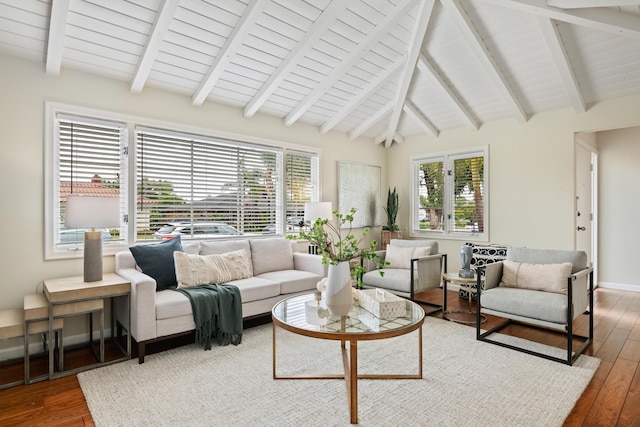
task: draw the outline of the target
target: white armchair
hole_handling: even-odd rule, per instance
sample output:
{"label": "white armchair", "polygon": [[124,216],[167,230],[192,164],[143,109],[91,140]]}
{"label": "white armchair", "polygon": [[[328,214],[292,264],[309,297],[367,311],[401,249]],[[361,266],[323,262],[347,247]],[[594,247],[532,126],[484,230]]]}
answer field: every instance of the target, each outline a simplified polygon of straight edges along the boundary
{"label": "white armchair", "polygon": [[390,264],[382,269],[383,275],[381,276],[376,261],[364,261],[363,265],[365,273],[363,274],[362,281],[365,286],[385,289],[393,293],[413,300],[415,294],[440,287],[443,272],[446,272],[446,254],[438,253],[438,242],[434,240],[412,240],[392,239],[386,250],[377,251],[378,255]]}
{"label": "white armchair", "polygon": [[[478,286],[478,306],[477,339],[563,363],[571,365],[592,341],[593,337],[593,269],[587,266],[587,254],[582,251],[550,250],[509,247],[506,260],[485,266],[484,287]],[[487,337],[513,323],[523,324],[553,330],[565,334],[567,339],[566,357],[559,357],[492,340]],[[507,320],[487,331],[482,331],[480,327],[480,313],[498,316]],[[584,314],[588,315],[588,336],[577,335],[574,330],[574,321]],[[579,348],[574,349],[574,338],[579,338],[583,340]],[[481,280],[478,274],[478,285]]]}

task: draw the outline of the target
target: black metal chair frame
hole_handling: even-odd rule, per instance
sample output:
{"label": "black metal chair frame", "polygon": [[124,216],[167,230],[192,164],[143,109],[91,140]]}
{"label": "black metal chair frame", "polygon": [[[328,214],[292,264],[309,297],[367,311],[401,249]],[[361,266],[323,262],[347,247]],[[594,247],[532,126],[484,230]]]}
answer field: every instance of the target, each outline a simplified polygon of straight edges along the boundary
{"label": "black metal chair frame", "polygon": [[[478,308],[477,313],[476,334],[477,340],[494,344],[503,347],[511,349],[550,360],[566,364],[571,366],[584,351],[592,342],[593,338],[593,269],[589,269],[588,276],[588,288],[589,308],[583,313],[589,315],[589,336],[577,335],[573,331],[573,317],[574,311],[572,302],[573,290],[572,284],[578,277],[574,274],[568,277],[568,293],[567,291],[568,304],[566,328],[567,342],[567,353],[566,358],[555,357],[547,354],[505,343],[488,339],[490,335],[501,330],[511,324],[517,324],[541,330],[557,332],[562,334],[562,332],[517,320],[509,319],[490,329],[485,332],[481,332],[481,294],[482,290],[480,274],[477,275]],[[580,338],[585,340],[583,344],[573,353],[574,338]]]}

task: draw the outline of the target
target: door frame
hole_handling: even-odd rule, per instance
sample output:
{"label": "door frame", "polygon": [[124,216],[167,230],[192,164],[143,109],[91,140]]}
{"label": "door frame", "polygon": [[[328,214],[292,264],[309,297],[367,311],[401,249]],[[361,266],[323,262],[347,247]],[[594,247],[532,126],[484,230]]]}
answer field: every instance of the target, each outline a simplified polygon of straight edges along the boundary
{"label": "door frame", "polygon": [[[590,184],[591,194],[591,212],[592,216],[591,223],[591,264],[593,271],[594,288],[597,287],[598,281],[598,189],[598,152],[596,148],[583,142],[575,137],[574,156],[574,212],[577,212],[578,178],[577,179],[578,163],[578,157],[575,150],[579,147],[586,150],[591,153],[591,180]],[[574,247],[578,250],[578,228],[577,217],[574,213]]]}

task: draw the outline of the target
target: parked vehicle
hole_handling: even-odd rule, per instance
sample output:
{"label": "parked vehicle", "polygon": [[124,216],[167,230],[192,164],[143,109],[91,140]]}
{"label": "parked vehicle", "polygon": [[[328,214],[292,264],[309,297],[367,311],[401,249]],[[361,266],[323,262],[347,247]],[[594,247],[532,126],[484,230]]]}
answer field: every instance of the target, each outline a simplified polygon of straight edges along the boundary
{"label": "parked vehicle", "polygon": [[[85,231],[91,231],[91,229],[64,229],[60,231],[60,244],[84,243],[84,235]],[[107,228],[102,229],[97,229],[94,231],[102,231],[102,240],[107,241],[112,239],[112,236]]]}
{"label": "parked vehicle", "polygon": [[157,231],[153,234],[155,239],[170,239],[178,235],[186,237],[204,238],[217,237],[223,235],[237,235],[241,233],[233,227],[223,222],[207,222],[185,223],[178,222],[176,223],[166,223]]}

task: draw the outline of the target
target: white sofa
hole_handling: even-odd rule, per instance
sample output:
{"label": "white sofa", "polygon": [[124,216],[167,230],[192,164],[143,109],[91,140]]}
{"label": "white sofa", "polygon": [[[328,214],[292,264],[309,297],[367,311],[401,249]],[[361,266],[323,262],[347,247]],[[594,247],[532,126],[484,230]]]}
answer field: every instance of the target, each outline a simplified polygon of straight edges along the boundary
{"label": "white sofa", "polygon": [[[238,286],[242,301],[242,317],[247,318],[269,313],[275,304],[285,297],[316,289],[317,282],[326,276],[326,268],[322,264],[320,256],[297,252],[297,243],[280,237],[266,239],[249,239],[209,242],[182,243],[183,251],[187,253],[204,255],[219,254],[245,249],[250,252],[253,271],[253,277],[227,282]],[[138,344],[139,363],[143,363],[146,351],[146,345],[160,340],[186,334],[195,329],[190,301],[181,293],[170,290],[156,291],[156,281],[141,271],[136,264],[133,254],[128,250],[117,253],[115,257],[115,272],[131,282],[131,336]],[[128,313],[124,309],[116,313],[119,325],[126,325]],[[119,303],[118,307],[127,306]]]}

